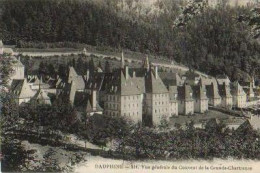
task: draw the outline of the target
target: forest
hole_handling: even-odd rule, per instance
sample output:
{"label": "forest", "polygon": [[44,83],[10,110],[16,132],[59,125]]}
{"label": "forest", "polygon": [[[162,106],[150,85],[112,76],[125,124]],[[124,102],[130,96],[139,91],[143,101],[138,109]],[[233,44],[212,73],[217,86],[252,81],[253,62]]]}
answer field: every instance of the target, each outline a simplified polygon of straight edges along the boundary
{"label": "forest", "polygon": [[36,47],[41,43],[62,43],[67,42],[88,44],[94,46],[107,46],[117,49],[126,49],[139,52],[151,54],[158,56],[164,56],[177,62],[209,74],[215,76],[219,74],[226,74],[233,80],[248,80],[251,76],[259,77],[260,73],[260,64],[259,60],[260,48],[258,41],[250,35],[250,26],[239,20],[239,16],[250,13],[250,7],[243,7],[217,6],[214,8],[208,7],[191,19],[186,25],[178,27],[173,27],[175,21],[182,14],[183,4],[181,0],[171,0],[159,1],[153,5],[155,7],[147,8],[136,5],[138,1],[124,1],[126,4],[121,4],[119,0],[103,1],[94,2],[89,0],[83,1],[61,0],[57,1],[49,0],[6,0],[2,2],[0,13],[0,36],[3,40],[5,44],[15,44],[19,47]]}

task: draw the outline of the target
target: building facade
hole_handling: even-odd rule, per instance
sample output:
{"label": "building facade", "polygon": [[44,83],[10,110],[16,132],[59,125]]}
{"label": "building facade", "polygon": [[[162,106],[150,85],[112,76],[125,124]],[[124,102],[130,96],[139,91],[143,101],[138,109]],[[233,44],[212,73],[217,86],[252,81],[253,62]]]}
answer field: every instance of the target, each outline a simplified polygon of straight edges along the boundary
{"label": "building facade", "polygon": [[247,105],[247,96],[241,85],[237,82],[239,81],[236,81],[232,84],[231,89],[231,93],[233,97],[233,106],[239,108],[245,108]]}
{"label": "building facade", "polygon": [[190,115],[194,114],[194,104],[193,93],[191,87],[192,86],[186,85],[182,86],[179,86],[178,89],[178,110],[179,114],[186,115]]}

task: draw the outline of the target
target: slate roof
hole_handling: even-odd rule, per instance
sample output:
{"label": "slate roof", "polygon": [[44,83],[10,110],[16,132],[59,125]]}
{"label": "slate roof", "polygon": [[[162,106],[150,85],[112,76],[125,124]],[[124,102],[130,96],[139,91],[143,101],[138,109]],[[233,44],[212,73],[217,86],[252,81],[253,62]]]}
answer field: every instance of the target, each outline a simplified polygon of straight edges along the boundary
{"label": "slate roof", "polygon": [[202,77],[203,78],[200,78],[199,84],[202,86],[212,85],[210,84],[214,83],[212,84],[217,85],[217,80],[214,78],[206,78]]}
{"label": "slate roof", "polygon": [[117,69],[119,70],[114,71],[113,77],[108,86],[106,90],[106,92],[110,94],[127,95],[137,95],[141,94],[141,91],[139,90],[134,82],[135,80],[129,75],[128,79],[126,79],[126,75],[124,73],[122,69]]}
{"label": "slate roof", "polygon": [[218,99],[221,98],[219,93],[217,84],[215,82],[210,85],[207,85],[206,87],[207,97],[210,98]]}
{"label": "slate roof", "polygon": [[[93,89],[99,91],[101,90],[104,83],[104,78],[105,80],[106,74],[104,73],[94,73],[89,79],[86,83],[86,89]],[[109,82],[108,80],[107,82]]]}
{"label": "slate roof", "polygon": [[230,90],[230,87],[224,84],[222,85],[218,85],[219,91],[220,96],[223,97],[232,97]]}
{"label": "slate roof", "polygon": [[236,81],[232,83],[231,86],[231,94],[234,95],[245,95],[246,94],[244,90],[243,91],[243,87],[238,83],[240,82]]}
{"label": "slate roof", "polygon": [[216,78],[219,79],[228,79],[228,76],[224,74],[219,74],[221,75],[217,75]]}
{"label": "slate roof", "polygon": [[203,100],[208,99],[206,94],[206,90],[205,87],[203,87],[198,85],[196,86],[192,86],[193,94],[193,98],[196,99],[200,99],[198,100],[205,99]]}
{"label": "slate roof", "polygon": [[[89,112],[93,111],[93,107],[92,104],[93,104],[91,100],[91,94],[86,92],[77,91],[75,94],[74,105],[77,109],[81,111],[85,111]],[[96,108],[97,110],[95,111],[101,111],[103,110],[98,103],[98,101],[95,103],[97,103]]]}
{"label": "slate roof", "polygon": [[162,81],[159,75],[158,75],[156,79],[156,71],[153,69],[151,69],[148,74],[145,78],[145,89],[146,93],[151,93],[155,94],[164,93],[168,93],[168,91],[166,87]]}
{"label": "slate roof", "polygon": [[169,95],[170,101],[173,101],[171,102],[176,101],[177,101],[178,93],[178,91],[177,86],[169,86]]}
{"label": "slate roof", "polygon": [[160,76],[163,82],[166,86],[172,86],[181,85],[182,83],[182,81],[179,75],[177,74],[179,73],[165,72],[159,72],[159,76]]}
{"label": "slate roof", "polygon": [[35,94],[36,93],[32,91],[26,80],[27,79],[23,79],[21,80],[13,80],[11,84],[11,92],[15,94],[18,98],[30,98],[34,96]]}
{"label": "slate roof", "polygon": [[193,100],[192,93],[192,89],[190,85],[186,85],[182,86],[178,86],[178,99],[181,100],[187,101],[191,101]]}
{"label": "slate roof", "polygon": [[195,78],[199,78],[200,76],[200,75],[192,71],[188,71],[182,76],[186,77],[186,79],[194,80]]}

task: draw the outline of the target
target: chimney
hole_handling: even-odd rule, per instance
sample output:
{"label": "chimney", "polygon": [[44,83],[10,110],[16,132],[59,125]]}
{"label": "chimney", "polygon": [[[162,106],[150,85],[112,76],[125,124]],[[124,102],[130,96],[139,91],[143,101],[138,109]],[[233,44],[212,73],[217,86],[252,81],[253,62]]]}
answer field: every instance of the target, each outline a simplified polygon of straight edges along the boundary
{"label": "chimney", "polygon": [[96,95],[96,90],[92,90],[91,97],[91,99],[93,111],[96,111],[97,107],[97,102],[96,98],[97,100]]}
{"label": "chimney", "polygon": [[125,78],[128,79],[129,79],[129,70],[128,66],[125,66],[124,70],[125,68]]}
{"label": "chimney", "polygon": [[155,66],[155,70],[154,68],[155,73],[155,77],[157,80],[158,76],[158,66]]}

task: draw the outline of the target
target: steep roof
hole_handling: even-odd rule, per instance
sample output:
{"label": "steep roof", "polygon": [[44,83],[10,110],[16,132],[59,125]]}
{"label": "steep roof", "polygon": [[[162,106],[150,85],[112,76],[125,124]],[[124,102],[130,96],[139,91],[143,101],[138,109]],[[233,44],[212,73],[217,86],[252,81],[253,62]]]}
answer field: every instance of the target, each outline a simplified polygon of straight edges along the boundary
{"label": "steep roof", "polygon": [[200,77],[200,83],[199,81],[200,85],[204,86],[211,85],[213,83],[215,86],[217,84],[217,80],[214,78],[206,78],[202,77],[201,79]]}
{"label": "steep roof", "polygon": [[215,82],[210,85],[207,85],[206,87],[207,97],[210,98],[218,99],[221,98],[219,94],[218,87],[216,83]]}
{"label": "steep roof", "polygon": [[[85,111],[89,112],[93,111],[93,104],[91,100],[91,94],[86,92],[77,91],[75,94],[74,105],[77,109],[81,111]],[[98,103],[98,101],[96,102],[97,106],[96,104],[97,108],[97,111],[102,111],[102,109]]]}
{"label": "steep roof", "polygon": [[245,95],[246,94],[244,90],[243,91],[243,87],[238,83],[240,82],[236,81],[232,83],[231,86],[231,94],[234,95]]}
{"label": "steep roof", "polygon": [[18,98],[30,98],[34,96],[35,92],[33,92],[25,79],[21,79],[23,80],[13,80],[11,84],[11,92],[15,94]]}
{"label": "steep roof", "polygon": [[192,90],[190,85],[185,85],[183,86],[178,86],[178,99],[181,100],[189,101],[193,100],[192,94]]}
{"label": "steep roof", "polygon": [[[136,95],[141,94],[141,91],[138,89],[136,84],[134,83],[135,81],[131,76],[130,78],[129,74],[124,74],[123,70],[121,69],[119,69],[115,71],[113,75],[113,79],[110,81],[109,85],[106,90],[106,92],[111,94],[126,95]],[[126,75],[128,75],[128,78],[126,78]]]}
{"label": "steep roof", "polygon": [[37,101],[39,103],[47,104],[51,104],[50,99],[46,92],[41,89],[40,88],[32,98],[32,101]]}
{"label": "steep roof", "polygon": [[76,87],[76,90],[84,90],[85,88],[85,83],[83,77],[78,75],[73,67],[69,67],[69,70],[68,83],[71,83],[73,81]]}
{"label": "steep roof", "polygon": [[[102,86],[104,83],[105,78],[109,75],[107,75],[104,73],[94,73],[89,79],[86,84],[86,88],[89,89],[94,89],[98,91],[100,91],[102,88]],[[109,82],[108,80],[107,82]]]}
{"label": "steep roof", "polygon": [[169,95],[170,101],[177,101],[178,93],[178,91],[177,86],[169,86]]}
{"label": "steep roof", "polygon": [[182,81],[179,75],[177,74],[179,73],[165,72],[159,72],[159,76],[160,76],[163,82],[166,86],[170,86],[181,85],[182,83]]}
{"label": "steep roof", "polygon": [[193,93],[193,98],[196,99],[208,99],[206,93],[206,89],[204,87],[200,86],[194,86],[192,87]]}
{"label": "steep roof", "polygon": [[192,80],[199,77],[201,76],[193,71],[187,71],[183,76],[187,78],[188,79]]}
{"label": "steep roof", "polygon": [[157,74],[156,76],[156,72],[155,68],[154,70],[151,69],[148,74],[145,78],[145,87],[146,93],[152,93],[156,94],[163,93],[168,93],[168,91],[166,87],[162,81],[159,75]]}
{"label": "steep roof", "polygon": [[222,85],[218,85],[219,91],[220,96],[223,97],[232,97],[230,90],[230,87],[224,84]]}

